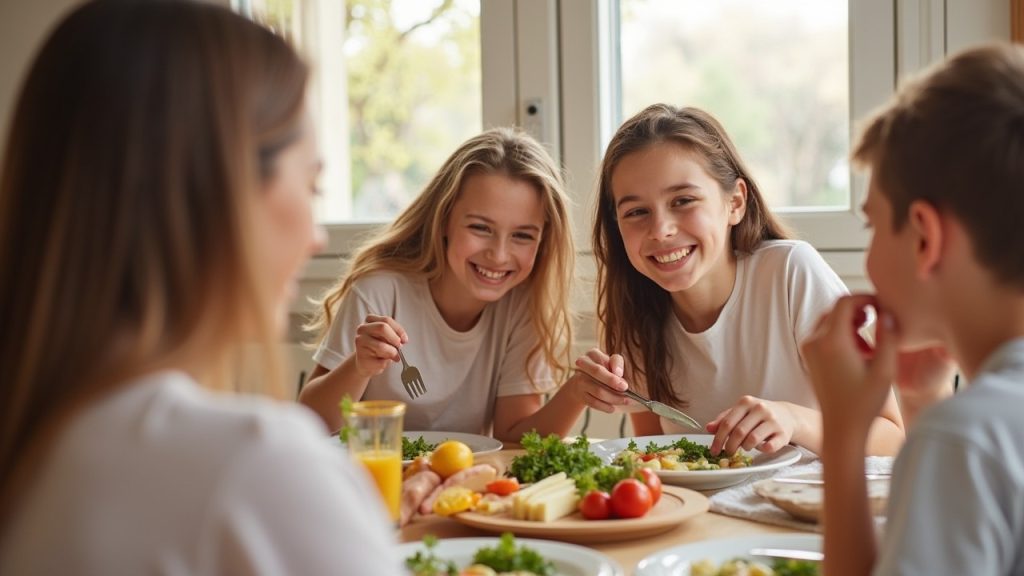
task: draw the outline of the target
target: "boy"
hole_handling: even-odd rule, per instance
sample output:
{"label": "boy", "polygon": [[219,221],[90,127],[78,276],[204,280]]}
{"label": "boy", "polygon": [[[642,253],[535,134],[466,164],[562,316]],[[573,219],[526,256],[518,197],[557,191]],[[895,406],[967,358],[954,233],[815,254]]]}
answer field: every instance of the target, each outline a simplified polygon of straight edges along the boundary
{"label": "boy", "polygon": [[[874,232],[867,254],[867,271],[878,294],[846,296],[820,322],[802,349],[823,410],[825,483],[825,572],[830,576],[849,574],[1024,574],[1024,417],[1024,274],[1024,62],[1024,46],[993,45],[962,52],[899,92],[894,101],[870,122],[855,149],[854,158],[872,171],[864,212]],[[867,506],[863,461],[867,431],[894,380],[904,390],[897,371],[902,351],[944,346],[971,384],[968,388],[920,413],[894,468],[886,533],[878,552]],[[874,349],[861,353],[854,328],[868,306],[879,311]],[[907,390],[906,407],[928,397],[941,398],[949,380],[936,378]]]}

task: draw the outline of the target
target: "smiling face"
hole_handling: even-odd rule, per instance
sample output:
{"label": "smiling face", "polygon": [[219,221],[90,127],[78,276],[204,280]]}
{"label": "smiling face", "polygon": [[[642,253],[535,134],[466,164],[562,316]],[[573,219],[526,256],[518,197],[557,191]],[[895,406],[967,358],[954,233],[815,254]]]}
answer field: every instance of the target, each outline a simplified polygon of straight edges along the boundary
{"label": "smiling face", "polygon": [[510,178],[503,173],[476,173],[466,178],[446,224],[446,270],[432,286],[432,292],[443,314],[454,310],[475,316],[488,303],[497,301],[528,278],[533,268],[542,238],[545,216],[539,192],[530,182]]}
{"label": "smiling face", "polygon": [[674,293],[690,290],[706,278],[714,278],[713,284],[721,286],[728,275],[726,296],[731,289],[733,260],[730,238],[730,228],[742,219],[745,206],[745,186],[740,180],[735,189],[726,194],[703,166],[700,157],[681,145],[663,141],[623,157],[612,173],[611,187],[618,226],[629,260],[636,269],[667,291]]}
{"label": "smiling face", "polygon": [[274,162],[272,175],[257,199],[255,213],[258,248],[256,254],[260,258],[259,273],[266,284],[264,288],[271,298],[278,330],[282,332],[286,324],[289,304],[298,294],[297,279],[309,257],[319,251],[325,243],[325,232],[314,220],[312,201],[316,191],[316,182],[321,166],[313,125],[307,116],[304,122],[301,137],[279,153]]}

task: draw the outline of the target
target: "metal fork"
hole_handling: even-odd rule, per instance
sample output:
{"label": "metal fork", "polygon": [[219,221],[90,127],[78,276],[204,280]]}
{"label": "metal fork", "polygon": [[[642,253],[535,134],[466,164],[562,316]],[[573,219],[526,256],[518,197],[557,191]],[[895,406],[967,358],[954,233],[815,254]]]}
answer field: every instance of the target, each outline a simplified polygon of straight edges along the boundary
{"label": "metal fork", "polygon": [[407,362],[400,348],[398,348],[398,353],[404,368],[401,373],[401,380],[404,387],[409,396],[413,399],[426,392],[426,389],[421,375],[418,369]]}

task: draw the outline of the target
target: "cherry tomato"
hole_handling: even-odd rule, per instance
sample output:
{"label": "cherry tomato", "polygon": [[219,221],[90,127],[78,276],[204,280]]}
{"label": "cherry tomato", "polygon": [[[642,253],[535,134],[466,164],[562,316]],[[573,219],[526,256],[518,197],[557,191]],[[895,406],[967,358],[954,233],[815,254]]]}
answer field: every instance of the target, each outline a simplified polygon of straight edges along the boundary
{"label": "cherry tomato", "polygon": [[611,510],[617,516],[623,518],[636,518],[645,515],[653,505],[651,492],[645,484],[634,478],[628,478],[618,482],[614,487],[611,494]]}
{"label": "cherry tomato", "polygon": [[595,490],[590,490],[581,501],[579,505],[580,510],[584,518],[591,520],[602,520],[607,519],[611,516],[610,503],[610,495],[606,492]]}
{"label": "cherry tomato", "polygon": [[655,453],[650,453],[652,454],[644,454],[640,456],[640,459],[645,462],[651,461],[659,456]]}
{"label": "cherry tomato", "polygon": [[660,478],[654,470],[647,468],[641,468],[640,473],[644,476],[643,481],[650,491],[652,499],[652,506],[657,504],[660,499],[662,492],[662,483]]}
{"label": "cherry tomato", "polygon": [[519,490],[520,486],[517,478],[513,477],[509,478],[501,478],[486,484],[485,489],[488,493],[492,493],[501,496],[505,496],[513,493]]}

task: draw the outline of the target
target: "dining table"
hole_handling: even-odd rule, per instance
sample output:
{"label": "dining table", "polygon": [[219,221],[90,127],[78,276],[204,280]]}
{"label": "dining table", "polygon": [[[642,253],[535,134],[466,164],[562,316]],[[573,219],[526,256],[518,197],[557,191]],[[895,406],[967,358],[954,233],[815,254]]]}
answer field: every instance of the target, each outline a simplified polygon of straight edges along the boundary
{"label": "dining table", "polygon": [[[708,511],[687,519],[678,525],[662,533],[639,538],[608,542],[581,544],[604,554],[619,563],[625,574],[632,574],[638,562],[653,553],[676,546],[706,540],[756,534],[807,533],[792,528],[761,523]],[[426,535],[433,535],[440,539],[489,536],[496,535],[463,524],[453,519],[432,515],[418,516],[400,530],[400,541],[405,542],[421,541]],[[493,464],[502,472],[514,456],[525,453],[520,449],[511,448],[479,457],[477,462]],[[716,491],[701,491],[704,495],[710,497]]]}

